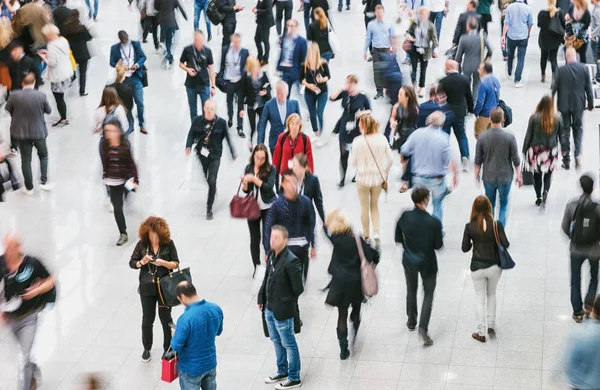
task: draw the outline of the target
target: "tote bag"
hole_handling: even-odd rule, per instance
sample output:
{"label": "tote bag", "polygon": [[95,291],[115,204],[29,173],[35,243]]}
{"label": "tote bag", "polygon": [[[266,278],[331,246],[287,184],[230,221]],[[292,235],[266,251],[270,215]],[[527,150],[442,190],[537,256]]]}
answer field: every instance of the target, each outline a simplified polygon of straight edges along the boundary
{"label": "tote bag", "polygon": [[361,263],[361,282],[363,295],[367,297],[372,297],[378,293],[378,280],[377,275],[375,271],[376,264],[368,261],[365,256],[360,237],[355,233],[355,238]]}
{"label": "tote bag", "polygon": [[493,225],[494,234],[498,250],[499,257],[500,261],[500,268],[504,270],[511,269],[515,267],[515,263],[510,255],[500,242],[497,227],[497,222],[494,220]]}
{"label": "tote bag", "polygon": [[180,304],[175,291],[178,284],[184,281],[191,283],[192,279],[189,267],[179,270],[179,269],[164,276],[157,280],[159,296],[160,300],[159,304],[169,307],[174,307]]}
{"label": "tote bag", "polygon": [[242,182],[241,181],[236,193],[232,199],[230,203],[230,213],[233,218],[241,218],[250,220],[254,220],[259,219],[261,215],[260,208],[256,199],[255,196],[251,193],[244,196],[240,196],[239,193],[241,186]]}

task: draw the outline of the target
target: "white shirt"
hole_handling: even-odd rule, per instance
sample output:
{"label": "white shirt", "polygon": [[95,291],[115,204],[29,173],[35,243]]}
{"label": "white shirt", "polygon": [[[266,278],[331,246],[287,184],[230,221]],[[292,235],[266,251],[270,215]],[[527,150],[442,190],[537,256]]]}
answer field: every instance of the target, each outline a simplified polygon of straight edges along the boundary
{"label": "white shirt", "polygon": [[354,139],[350,155],[350,162],[352,166],[356,167],[356,182],[362,186],[371,187],[381,185],[388,174],[393,162],[393,156],[387,140],[383,134],[371,134],[366,136],[362,135]]}
{"label": "white shirt", "polygon": [[446,0],[429,0],[429,7],[431,12],[441,12],[445,10],[445,4]]}
{"label": "white shirt", "polygon": [[121,44],[119,48],[123,64],[127,66],[128,68],[126,75],[126,77],[130,77],[135,72],[130,69],[135,63],[134,59],[135,55],[133,45],[129,39],[126,44]]}

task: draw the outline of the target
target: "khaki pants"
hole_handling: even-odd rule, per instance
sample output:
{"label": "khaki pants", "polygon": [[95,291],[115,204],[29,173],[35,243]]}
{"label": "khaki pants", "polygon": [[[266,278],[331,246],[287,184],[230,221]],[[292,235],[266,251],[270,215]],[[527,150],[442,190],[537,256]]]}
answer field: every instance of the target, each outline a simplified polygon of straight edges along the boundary
{"label": "khaki pants", "polygon": [[482,132],[491,126],[491,122],[489,118],[490,117],[480,117],[482,116],[478,117],[477,118],[475,122],[474,127],[475,138],[477,139]]}
{"label": "khaki pants", "polygon": [[372,187],[364,186],[357,183],[358,194],[361,208],[361,220],[363,231],[363,235],[366,237],[370,237],[369,217],[370,212],[371,222],[372,220],[374,236],[379,237],[379,215],[378,202],[379,196],[382,190],[382,186],[380,185]]}

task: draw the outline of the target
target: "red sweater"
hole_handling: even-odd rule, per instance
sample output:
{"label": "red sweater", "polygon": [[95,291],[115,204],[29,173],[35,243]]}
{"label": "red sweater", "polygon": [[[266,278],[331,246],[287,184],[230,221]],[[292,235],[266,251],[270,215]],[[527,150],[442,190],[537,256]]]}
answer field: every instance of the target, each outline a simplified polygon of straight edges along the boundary
{"label": "red sweater", "polygon": [[273,157],[273,164],[277,169],[279,174],[280,173],[288,169],[288,162],[293,159],[294,155],[301,154],[305,154],[308,159],[308,166],[310,171],[314,173],[314,167],[312,149],[311,143],[309,137],[302,133],[299,133],[297,138],[293,140],[287,131],[279,135]]}

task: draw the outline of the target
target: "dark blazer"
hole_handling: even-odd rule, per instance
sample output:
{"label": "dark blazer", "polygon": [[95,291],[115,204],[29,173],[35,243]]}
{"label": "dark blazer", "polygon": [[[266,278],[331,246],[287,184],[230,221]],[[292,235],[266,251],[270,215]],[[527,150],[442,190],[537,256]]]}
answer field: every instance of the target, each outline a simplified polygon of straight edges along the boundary
{"label": "dark blazer", "polygon": [[309,198],[313,202],[316,209],[322,221],[324,221],[325,217],[323,205],[323,197],[320,185],[320,182],[317,176],[312,174],[311,172],[307,171],[304,178],[302,194]]}
{"label": "dark blazer", "polygon": [[87,28],[82,26],[82,30],[76,33],[71,33],[65,32],[64,37],[68,40],[73,56],[77,63],[87,60],[91,58],[88,48],[87,42],[93,39]]}
{"label": "dark blazer", "polygon": [[8,111],[12,118],[10,129],[11,138],[19,140],[32,140],[45,139],[48,135],[44,114],[50,114],[52,110],[45,93],[37,90],[28,88],[23,90],[18,90],[11,92],[5,107],[6,111]]}
{"label": "dark blazer", "polygon": [[473,100],[469,79],[465,76],[456,72],[447,74],[447,76],[441,79],[439,85],[446,95],[447,99],[447,103],[455,114],[455,119],[462,119],[469,113],[473,113],[474,109]]}
{"label": "dark blazer", "polygon": [[[271,164],[270,167],[270,171],[268,177],[264,180],[262,185],[260,188],[260,195],[263,202],[269,204],[275,200],[277,196],[275,190],[275,184],[277,173],[275,166]],[[248,164],[245,169],[244,174],[254,174],[254,164]],[[250,182],[248,185],[246,193],[251,193],[254,189],[254,183]]]}
{"label": "dark blazer", "polygon": [[275,25],[275,21],[273,13],[273,0],[258,0],[256,6],[257,11],[256,16],[256,24],[262,28],[269,28]]}
{"label": "dark blazer", "polygon": [[591,81],[588,70],[586,65],[578,62],[568,63],[558,68],[555,75],[555,81],[552,90],[552,96],[559,94],[556,100],[558,110],[562,112],[583,112],[586,107],[586,97],[587,99],[587,109],[593,109],[594,105],[594,99]]}
{"label": "dark blazer", "polygon": [[[246,48],[241,48],[240,51],[240,74],[243,76],[245,72],[246,63],[249,56],[249,52]],[[226,56],[222,58],[221,57],[220,70],[220,71],[224,72],[226,64],[225,60]],[[227,49],[226,51],[223,53],[227,53]],[[232,47],[232,45],[229,46]]]}
{"label": "dark blazer", "polygon": [[[538,39],[538,43],[540,48],[544,50],[557,50],[564,41],[564,37],[555,33],[555,32],[549,30],[548,27],[551,20],[550,16],[549,11],[543,10],[539,12],[537,19],[537,25],[540,29]],[[564,13],[559,8],[556,13],[554,18],[558,18],[560,24],[565,28],[565,20]]]}
{"label": "dark blazer", "polygon": [[[395,238],[395,243],[402,243],[404,247],[408,247],[413,252],[424,254],[425,260],[419,269],[422,274],[433,274],[437,273],[438,269],[437,259],[435,251],[443,246],[442,229],[442,225],[440,221],[426,212],[415,207],[413,210],[405,211],[401,216],[396,225]],[[406,267],[406,260],[403,253],[403,263]]]}
{"label": "dark blazer", "polygon": [[22,89],[22,81],[25,76],[29,73],[34,73],[36,80],[35,89],[42,85],[42,81],[38,65],[35,60],[25,54],[18,63],[11,60],[8,64],[9,72],[12,82],[11,91],[18,90]]}
{"label": "dark blazer", "polygon": [[[256,90],[252,82],[252,76],[248,73],[243,73],[240,93],[243,95],[241,99],[249,108],[254,107],[256,102],[257,107],[263,107],[267,101],[271,100],[271,85],[266,72],[262,72],[260,76],[260,87]],[[263,96],[259,96],[258,94],[262,89],[266,90],[266,94]]]}
{"label": "dark blazer", "polygon": [[220,0],[216,2],[217,4],[217,9],[223,13],[225,17],[224,17],[222,24],[236,24],[236,12],[240,12],[233,9],[236,4],[236,0]]}
{"label": "dark blazer", "polygon": [[[298,35],[297,35],[295,39],[295,43],[293,55],[292,60],[292,67],[290,71],[295,80],[300,80],[300,70],[301,64],[305,61],[307,52],[307,43],[306,39]],[[279,59],[277,65],[277,70],[281,72],[284,68],[280,66],[283,59],[283,46],[284,38],[280,46],[281,50]]]}
{"label": "dark blazer", "polygon": [[175,9],[178,8],[185,20],[187,20],[187,16],[184,9],[181,5],[178,0],[155,0],[155,7],[158,12],[158,21],[161,27],[161,28],[172,27],[178,28],[175,15]]}
{"label": "dark blazer", "polygon": [[132,113],[134,101],[133,96],[133,90],[131,86],[127,84],[116,82],[112,83],[114,84],[108,85],[116,89],[118,95],[127,111],[127,117],[132,119],[133,115]]}
{"label": "dark blazer", "polygon": [[[142,77],[142,67],[146,60],[146,56],[142,49],[139,41],[133,41],[132,39],[131,43],[133,47],[134,53],[134,62],[138,65],[138,69],[133,73],[141,79]],[[120,59],[122,58],[120,49],[121,43],[118,43],[111,46],[110,54],[110,58],[109,62],[111,67],[115,67]]]}
{"label": "dark blazer", "polygon": [[[481,38],[480,33],[468,33],[462,36],[461,36],[456,54],[455,59],[459,64],[463,73],[471,73],[476,72],[481,62]],[[484,59],[491,58],[493,51],[485,34],[484,35]]]}
{"label": "dark blazer", "polygon": [[[212,160],[218,160],[222,157],[223,147],[223,140],[227,141],[233,159],[238,158],[234,148],[234,147],[229,137],[227,122],[222,118],[215,116],[215,121],[207,147],[209,151],[209,155],[208,158]],[[197,144],[196,149],[199,157],[201,149],[204,144],[204,139],[206,136],[205,127],[205,121],[203,116],[197,116],[192,122],[186,141],[186,148],[191,148],[194,143]]]}
{"label": "dark blazer", "polygon": [[[167,244],[159,246],[158,254],[153,253],[152,246],[148,243],[144,243],[140,240],[136,245],[130,259],[129,264],[131,269],[138,269],[135,264],[148,254],[153,257],[167,261],[171,261],[179,263],[179,257],[175,246],[172,240]],[[139,268],[139,282],[138,293],[143,296],[151,296],[158,295],[158,290],[156,280],[169,274],[169,270],[165,267],[160,266],[156,266],[150,263],[148,263]],[[155,273],[153,278],[151,273]]]}
{"label": "dark blazer", "polygon": [[[481,15],[474,11],[467,11],[460,14],[456,25],[452,43],[457,46],[462,35],[467,33],[466,26],[469,17],[474,16],[479,22]],[[478,30],[479,32],[479,27]]]}
{"label": "dark blazer", "polygon": [[[273,151],[275,149],[279,135],[285,131],[285,120],[282,122],[279,112],[276,97],[274,97],[266,103],[259,121],[257,132],[258,132],[257,139],[258,144],[264,143],[267,121],[271,125],[269,133],[269,148]],[[296,113],[300,116],[299,103],[295,100],[290,99],[286,101],[286,115],[285,117],[286,121],[291,114]]]}
{"label": "dark blazer", "polygon": [[297,300],[304,290],[302,278],[302,266],[300,261],[287,247],[276,257],[273,251],[269,251],[265,275],[257,297],[257,303],[261,305],[273,312],[275,318],[279,321],[283,321],[294,317],[297,313]]}

